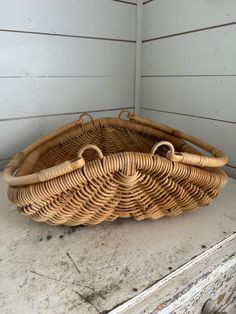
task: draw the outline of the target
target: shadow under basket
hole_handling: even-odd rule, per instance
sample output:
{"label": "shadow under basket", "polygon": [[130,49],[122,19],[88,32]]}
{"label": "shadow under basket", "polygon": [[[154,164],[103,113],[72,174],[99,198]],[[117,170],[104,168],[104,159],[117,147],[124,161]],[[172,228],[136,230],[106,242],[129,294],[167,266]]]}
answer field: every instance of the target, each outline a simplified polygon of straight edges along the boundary
{"label": "shadow under basket", "polygon": [[[117,118],[104,118],[95,120],[88,114],[82,114],[79,119],[41,138],[16,155],[5,168],[4,177],[8,185],[8,196],[11,201],[16,204],[20,212],[30,217],[36,221],[73,226],[81,224],[96,224],[106,221],[112,221],[120,217],[132,217],[137,220],[148,219],[156,219],[166,216],[174,216],[197,207],[210,204],[227,182],[227,175],[219,168],[226,164],[228,159],[226,155],[216,148],[200,140],[182,132],[167,126],[127,112],[127,118],[122,119],[123,110]],[[191,143],[210,153],[211,157],[204,156],[187,142]],[[85,123],[83,118],[87,115],[91,121]]]}

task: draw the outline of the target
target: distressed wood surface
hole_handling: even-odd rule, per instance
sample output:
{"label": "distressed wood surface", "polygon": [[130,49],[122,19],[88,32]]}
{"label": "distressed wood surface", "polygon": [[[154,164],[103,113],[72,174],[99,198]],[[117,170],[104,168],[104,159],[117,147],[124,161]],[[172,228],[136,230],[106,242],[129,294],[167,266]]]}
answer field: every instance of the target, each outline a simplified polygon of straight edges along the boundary
{"label": "distressed wood surface", "polygon": [[127,40],[135,40],[135,23],[136,7],[125,3],[108,0],[70,0],[69,3],[65,0],[53,0],[49,1],[45,0],[24,0],[20,1],[16,0],[10,0],[6,1],[0,1],[0,29],[19,31],[46,33],[64,35],[77,36]]}
{"label": "distressed wood surface", "polygon": [[187,32],[208,27],[213,27],[222,24],[231,23],[236,21],[236,2],[233,0],[218,1],[204,0],[181,0],[177,1],[169,0],[154,0],[144,6],[143,40],[176,34],[176,33]]}
{"label": "distressed wood surface", "polygon": [[202,313],[202,309],[207,300],[211,299],[215,303],[218,310],[225,310],[230,310],[232,314],[235,314],[236,304],[235,300],[236,296],[236,279],[235,275],[236,267],[236,234],[233,235],[213,246],[209,250],[194,258],[184,265],[179,268],[171,274],[127,302],[110,312],[112,314],[131,314],[135,313],[170,314],[198,314]]}
{"label": "distressed wood surface", "polygon": [[[228,184],[219,197],[212,205],[174,218],[165,218],[155,221],[148,221],[136,222],[130,219],[119,220],[112,223],[105,223],[95,226],[89,226],[73,228],[63,227],[54,227],[34,222],[16,212],[15,207],[7,201],[5,194],[5,186],[1,180],[0,195],[2,201],[0,206],[1,216],[0,241],[0,288],[1,294],[0,313],[15,313],[16,306],[19,313],[29,314],[34,313],[58,314],[71,313],[106,313],[149,288],[166,276],[195,257],[207,251],[217,243],[231,236],[235,230],[236,213],[235,208],[235,195],[236,181],[230,179]],[[138,309],[135,313],[143,313]]]}

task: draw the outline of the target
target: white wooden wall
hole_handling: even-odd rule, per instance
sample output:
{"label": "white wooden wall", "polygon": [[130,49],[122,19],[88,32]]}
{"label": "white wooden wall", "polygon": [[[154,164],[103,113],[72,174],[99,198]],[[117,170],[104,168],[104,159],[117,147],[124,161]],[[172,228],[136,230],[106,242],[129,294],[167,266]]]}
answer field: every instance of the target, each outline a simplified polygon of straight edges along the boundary
{"label": "white wooden wall", "polygon": [[13,155],[40,136],[78,117],[80,112],[89,111],[95,116],[116,115],[121,108],[128,108],[132,110],[134,106],[134,87],[136,24],[136,0],[119,1],[111,0],[10,0],[6,1],[0,0],[0,136],[0,169],[4,166]]}
{"label": "white wooden wall", "polygon": [[[122,108],[128,108],[132,111],[140,96],[140,113],[146,116],[174,126],[203,138],[225,150],[231,158],[226,170],[229,174],[236,177],[236,142],[233,138],[236,134],[236,61],[236,4],[235,0],[216,1],[212,0],[143,0],[143,16],[137,9],[137,0],[20,0],[0,1],[0,168],[2,168],[15,153],[42,135],[57,127],[77,118],[80,112],[89,111],[95,116],[114,115]],[[135,61],[140,58],[142,52],[141,93],[139,89],[139,65]],[[136,22],[140,32],[142,28],[142,47],[138,43],[141,37],[136,35]]]}
{"label": "white wooden wall", "polygon": [[142,92],[141,109],[141,114],[152,119],[157,120],[183,130],[206,140],[225,151],[230,157],[229,165],[225,169],[229,175],[236,177],[236,143],[235,139],[236,133],[236,0],[219,1],[211,0],[148,0],[143,6]]}

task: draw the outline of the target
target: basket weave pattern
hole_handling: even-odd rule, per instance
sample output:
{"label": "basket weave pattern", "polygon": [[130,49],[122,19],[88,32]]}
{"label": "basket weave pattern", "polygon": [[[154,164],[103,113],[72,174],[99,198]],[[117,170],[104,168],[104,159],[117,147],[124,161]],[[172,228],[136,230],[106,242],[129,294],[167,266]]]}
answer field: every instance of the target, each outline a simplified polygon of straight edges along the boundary
{"label": "basket weave pattern", "polygon": [[[203,156],[183,140],[182,133],[162,125],[129,114],[130,121],[117,118],[103,118],[84,123],[82,118],[44,137],[15,156],[6,168],[5,173],[6,180],[9,184],[8,195],[9,199],[16,204],[20,212],[31,217],[33,220],[46,222],[50,224],[62,224],[72,226],[82,224],[97,224],[103,221],[111,221],[121,217],[125,218],[132,217],[138,220],[147,219],[157,219],[163,216],[174,216],[199,206],[206,206],[217,196],[220,189],[226,184],[227,178],[224,172],[216,167],[211,168],[210,162],[222,164],[227,162],[227,157],[211,145],[209,151],[215,156],[220,158],[210,158]],[[182,154],[173,154],[174,149]],[[159,141],[164,141],[159,145],[155,146]],[[206,163],[208,168],[204,167]]]}

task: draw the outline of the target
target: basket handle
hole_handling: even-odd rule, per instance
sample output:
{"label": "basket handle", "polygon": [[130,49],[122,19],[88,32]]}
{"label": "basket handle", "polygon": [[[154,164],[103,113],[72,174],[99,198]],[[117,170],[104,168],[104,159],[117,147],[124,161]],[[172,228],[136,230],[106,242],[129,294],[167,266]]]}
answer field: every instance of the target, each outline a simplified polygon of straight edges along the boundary
{"label": "basket handle", "polygon": [[71,161],[67,161],[55,166],[45,169],[44,169],[39,172],[28,175],[16,177],[14,174],[20,163],[22,159],[26,156],[22,153],[17,154],[6,167],[4,171],[4,178],[7,184],[14,186],[20,186],[38,183],[47,181],[68,173],[74,170],[82,168],[86,162],[82,156],[83,152],[88,149],[93,149],[97,151],[100,159],[104,158],[101,150],[97,146],[93,145],[84,145],[78,152],[78,159]]}
{"label": "basket handle", "polygon": [[92,121],[90,122],[94,122],[94,120],[92,116],[92,115],[87,112],[83,112],[85,113],[81,113],[79,117],[78,121],[83,123],[84,122],[82,118],[85,116],[90,117],[88,118]]}
{"label": "basket handle", "polygon": [[[195,166],[202,167],[221,167],[225,165],[228,161],[228,157],[221,151],[217,148],[199,139],[181,131],[172,128],[166,125],[146,119],[140,116],[133,115],[130,112],[128,116],[130,120],[143,125],[156,128],[176,137],[187,141],[193,144],[210,153],[214,157],[210,157],[184,152],[174,152],[174,146],[167,155],[167,158],[173,161]],[[157,143],[158,146],[155,149],[155,144],[152,150],[156,150],[160,145],[166,145],[170,148],[172,144],[168,142],[168,144],[163,144]]]}
{"label": "basket handle", "polygon": [[131,114],[132,115],[129,110],[125,109],[124,109],[120,111],[118,115],[118,118],[121,119],[123,118],[120,116],[124,115],[122,114],[125,113],[127,114],[127,118],[130,119]]}
{"label": "basket handle", "polygon": [[97,152],[100,159],[102,160],[104,156],[101,150],[96,145],[90,144],[88,144],[86,145],[81,148],[80,149],[78,152],[78,156],[80,160],[82,158],[82,154],[83,154],[85,150],[89,149],[93,149]]}

